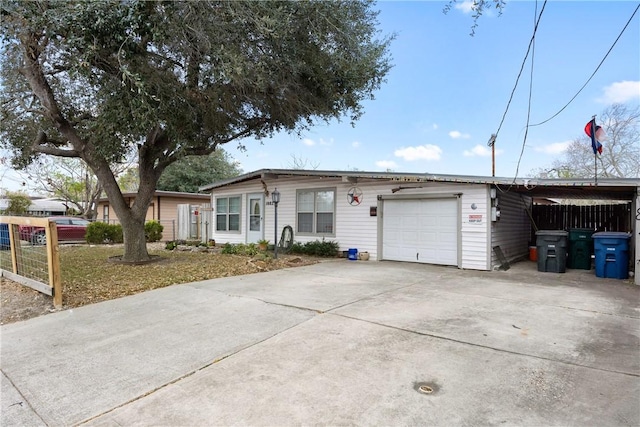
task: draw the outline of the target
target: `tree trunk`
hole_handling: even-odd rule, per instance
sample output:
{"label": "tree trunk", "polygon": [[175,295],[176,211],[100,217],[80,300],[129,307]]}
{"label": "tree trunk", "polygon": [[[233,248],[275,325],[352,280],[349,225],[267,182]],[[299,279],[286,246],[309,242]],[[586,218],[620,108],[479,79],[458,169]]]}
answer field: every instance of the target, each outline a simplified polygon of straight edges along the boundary
{"label": "tree trunk", "polygon": [[147,249],[144,227],[144,216],[142,219],[136,218],[132,218],[128,221],[121,221],[123,231],[124,243],[124,254],[121,260],[128,262],[143,262],[150,259]]}
{"label": "tree trunk", "polygon": [[107,164],[103,159],[96,161],[86,155],[85,160],[99,180],[108,197],[110,205],[116,214],[122,227],[124,242],[124,253],[122,260],[128,262],[144,262],[150,259],[147,251],[144,227],[147,211],[151,201],[157,180],[150,179],[146,184],[141,186],[131,207],[123,196],[113,174]]}

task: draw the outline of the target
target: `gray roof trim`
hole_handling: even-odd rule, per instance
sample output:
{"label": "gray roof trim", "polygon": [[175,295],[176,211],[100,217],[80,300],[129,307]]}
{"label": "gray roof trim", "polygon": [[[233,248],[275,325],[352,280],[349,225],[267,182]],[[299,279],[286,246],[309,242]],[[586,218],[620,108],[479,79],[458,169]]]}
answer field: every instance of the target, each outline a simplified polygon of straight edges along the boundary
{"label": "gray roof trim", "polygon": [[[156,190],[153,194],[154,197],[167,197],[167,196],[184,198],[201,199],[206,199],[210,198],[210,194],[199,193],[179,192]],[[121,194],[124,197],[137,197],[138,193],[136,192],[125,192]],[[97,200],[100,201],[108,201],[108,197],[102,197]]]}
{"label": "gray roof trim", "polygon": [[489,184],[505,186],[521,186],[527,188],[536,186],[549,187],[587,187],[598,188],[598,186],[640,187],[640,179],[634,178],[619,178],[599,179],[596,185],[593,179],[560,179],[514,178],[457,175],[419,173],[343,171],[284,169],[261,169],[232,178],[215,182],[199,188],[200,191],[210,191],[218,188],[259,178],[264,178],[270,175],[285,176],[316,177],[375,179],[382,179],[394,182],[449,182],[473,184]]}

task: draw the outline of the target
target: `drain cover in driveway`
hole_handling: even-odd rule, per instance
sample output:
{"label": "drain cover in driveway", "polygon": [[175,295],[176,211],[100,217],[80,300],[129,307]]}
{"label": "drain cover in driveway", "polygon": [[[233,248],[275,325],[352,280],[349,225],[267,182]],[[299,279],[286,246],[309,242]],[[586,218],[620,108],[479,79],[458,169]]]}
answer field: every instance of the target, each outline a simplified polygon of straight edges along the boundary
{"label": "drain cover in driveway", "polygon": [[422,394],[432,394],[438,391],[439,390],[439,386],[434,382],[416,382],[418,383],[414,383],[414,390],[415,390]]}

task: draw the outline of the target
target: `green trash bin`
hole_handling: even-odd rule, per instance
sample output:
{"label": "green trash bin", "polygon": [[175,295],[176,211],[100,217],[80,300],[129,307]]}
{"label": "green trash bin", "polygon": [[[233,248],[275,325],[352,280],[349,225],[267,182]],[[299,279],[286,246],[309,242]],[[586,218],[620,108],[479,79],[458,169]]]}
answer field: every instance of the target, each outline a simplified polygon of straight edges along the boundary
{"label": "green trash bin", "polygon": [[568,268],[590,270],[591,268],[591,259],[593,252],[593,241],[592,236],[595,231],[591,229],[577,228],[568,230],[568,251],[567,266]]}

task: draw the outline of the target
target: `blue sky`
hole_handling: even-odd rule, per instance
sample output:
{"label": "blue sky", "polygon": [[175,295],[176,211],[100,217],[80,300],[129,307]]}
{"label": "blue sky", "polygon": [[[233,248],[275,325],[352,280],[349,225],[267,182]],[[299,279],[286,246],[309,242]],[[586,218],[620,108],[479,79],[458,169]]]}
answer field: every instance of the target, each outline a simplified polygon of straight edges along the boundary
{"label": "blue sky", "polygon": [[[385,33],[396,32],[397,36],[391,47],[394,67],[374,101],[365,103],[365,114],[353,129],[348,121],[317,125],[301,138],[284,134],[262,142],[244,141],[248,150],[243,154],[230,145],[226,148],[241,164],[245,172],[263,168],[286,168],[292,165],[294,156],[319,169],[412,172],[491,176],[491,156],[486,142],[498,128],[533,32],[536,2],[509,0],[501,17],[495,13],[481,17],[474,37],[469,36],[472,20],[467,4],[461,2],[447,14],[442,14],[446,1],[382,1],[377,4],[381,29]],[[594,71],[639,4],[634,1],[548,1],[536,34],[530,123],[538,123],[552,116],[570,100]],[[559,115],[545,125],[530,128],[518,176],[527,176],[533,169],[550,165],[572,139],[583,136],[584,124],[613,102],[640,104],[640,15],[639,11],[598,72],[577,98]],[[522,146],[527,115],[531,61],[529,57],[496,144],[496,176],[514,177]],[[543,2],[537,4],[539,13]]]}
{"label": "blue sky", "polygon": [[[391,46],[393,68],[375,100],[366,102],[364,116],[352,128],[348,120],[317,125],[302,136],[280,134],[264,141],[244,140],[247,151],[241,153],[233,142],[224,147],[247,172],[263,168],[289,168],[296,157],[316,169],[409,172],[491,176],[491,158],[487,143],[490,136],[497,131],[533,32],[536,1],[508,0],[502,15],[484,14],[473,38],[469,34],[473,22],[466,3],[460,1],[447,15],[443,14],[444,1],[382,1],[377,4],[381,32],[398,34]],[[536,35],[530,120],[532,124],[548,119],[571,99],[594,71],[638,5],[637,1],[551,1],[547,3]],[[638,12],[596,75],[575,100],[558,116],[544,125],[530,128],[518,175],[527,176],[533,169],[547,166],[562,153],[568,142],[583,135],[584,124],[612,103],[621,102],[636,106],[640,103],[640,16]],[[496,143],[496,176],[514,177],[523,142],[529,93],[531,56],[529,58]],[[22,179],[0,164],[1,187],[17,189]],[[539,1],[536,7],[539,13],[543,3]]]}

